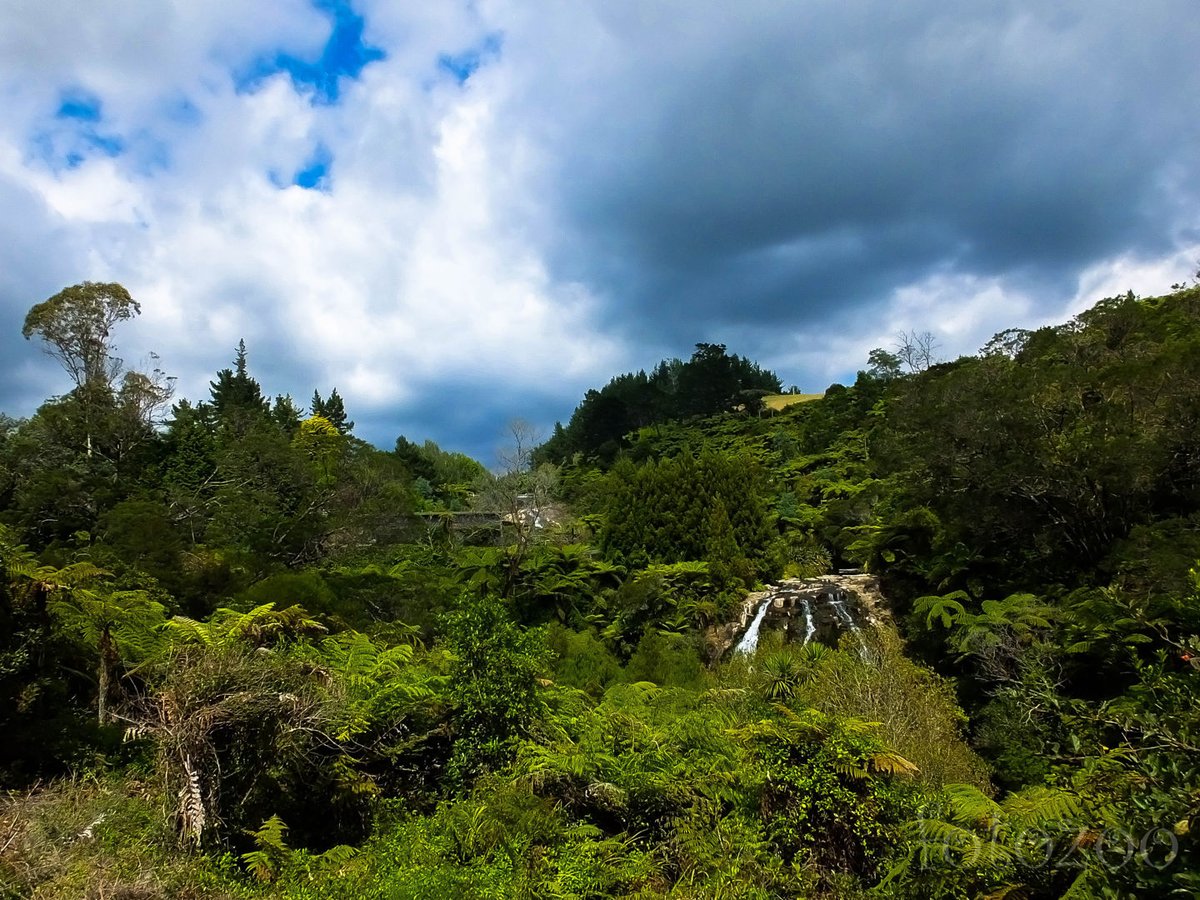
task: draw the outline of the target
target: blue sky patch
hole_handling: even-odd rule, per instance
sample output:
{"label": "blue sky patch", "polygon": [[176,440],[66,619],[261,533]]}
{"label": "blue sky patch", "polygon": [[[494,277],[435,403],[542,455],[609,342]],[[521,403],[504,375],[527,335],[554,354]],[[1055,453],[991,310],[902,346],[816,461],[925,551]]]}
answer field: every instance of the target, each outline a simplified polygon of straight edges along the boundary
{"label": "blue sky patch", "polygon": [[297,89],[312,89],[315,103],[334,104],[340,97],[340,79],[344,77],[357,78],[366,65],[385,58],[386,54],[382,49],[369,46],[363,41],[364,17],[355,13],[349,0],[314,0],[314,7],[329,17],[332,27],[330,35],[317,60],[305,60],[282,49],[273,55],[259,58],[248,69],[235,77],[237,89],[242,92],[252,92],[268,77],[282,72],[288,74]]}
{"label": "blue sky patch", "polygon": [[102,103],[99,97],[81,90],[71,90],[63,93],[59,108],[56,114],[56,118],[95,123],[101,120]]}
{"label": "blue sky patch", "polygon": [[81,89],[73,89],[63,92],[58,107],[45,127],[31,136],[30,145],[32,155],[40,159],[56,172],[78,168],[90,158],[97,156],[112,158],[121,155],[126,149],[126,142],[118,135],[102,131],[100,127],[103,117],[103,105],[99,97]]}
{"label": "blue sky patch", "polygon": [[502,37],[498,32],[488,35],[480,45],[457,54],[441,54],[438,58],[438,66],[439,70],[452,76],[460,85],[464,84],[482,65],[498,57],[502,47]]}
{"label": "blue sky patch", "polygon": [[76,169],[88,159],[97,156],[112,158],[121,155],[125,149],[125,142],[118,136],[101,134],[89,128],[74,132],[59,130],[47,130],[34,135],[30,144],[35,155],[56,171]]}
{"label": "blue sky patch", "polygon": [[332,164],[332,154],[324,144],[318,144],[309,159],[299,171],[293,177],[292,184],[307,189],[313,189],[327,191],[329,187],[329,171]]}

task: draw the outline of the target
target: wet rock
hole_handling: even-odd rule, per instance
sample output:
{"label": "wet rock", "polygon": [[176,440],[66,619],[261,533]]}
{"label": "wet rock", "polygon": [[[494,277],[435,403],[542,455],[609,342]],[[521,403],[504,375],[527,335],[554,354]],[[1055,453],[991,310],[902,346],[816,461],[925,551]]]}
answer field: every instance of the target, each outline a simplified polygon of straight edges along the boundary
{"label": "wet rock", "polygon": [[757,644],[760,637],[770,632],[782,632],[785,642],[804,644],[814,640],[835,648],[844,634],[861,635],[865,630],[879,625],[887,615],[876,576],[856,574],[840,575],[808,580],[788,579],[766,591],[750,595],[742,609],[742,614],[722,636],[724,640],[711,648],[720,656],[743,639],[752,622],[751,613],[764,608],[763,619],[753,642]]}

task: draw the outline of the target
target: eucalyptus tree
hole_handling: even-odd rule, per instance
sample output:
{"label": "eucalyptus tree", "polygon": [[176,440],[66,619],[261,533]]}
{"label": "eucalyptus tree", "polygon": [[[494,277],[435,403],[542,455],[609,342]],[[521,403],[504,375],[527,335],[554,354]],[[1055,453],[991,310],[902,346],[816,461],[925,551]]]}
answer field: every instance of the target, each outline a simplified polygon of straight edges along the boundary
{"label": "eucalyptus tree", "polygon": [[[85,443],[88,457],[93,455],[93,434],[102,413],[115,405],[117,398],[114,386],[123,371],[123,361],[113,354],[112,331],[117,324],[140,314],[141,306],[121,284],[86,281],[67,288],[29,309],[21,332],[27,340],[37,335],[42,339],[46,353],[60,362],[75,386],[72,393],[79,403],[84,421]],[[121,404],[147,416],[170,396],[169,380],[156,371],[154,376],[127,377],[121,388]]]}

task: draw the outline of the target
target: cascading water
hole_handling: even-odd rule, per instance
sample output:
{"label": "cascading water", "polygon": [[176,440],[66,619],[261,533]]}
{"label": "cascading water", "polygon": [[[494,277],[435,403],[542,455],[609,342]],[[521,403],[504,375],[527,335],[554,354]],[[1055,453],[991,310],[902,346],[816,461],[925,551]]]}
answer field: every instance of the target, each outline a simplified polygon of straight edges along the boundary
{"label": "cascading water", "polygon": [[[866,659],[870,654],[870,643],[867,639],[871,621],[869,608],[861,602],[856,588],[845,588],[833,579],[788,579],[770,589],[756,601],[752,610],[745,610],[749,622],[739,641],[731,646],[730,653],[753,655],[760,645],[762,628],[778,630],[780,640],[803,647],[816,641],[836,649],[841,635],[852,634],[859,653]],[[765,621],[770,611],[770,622]]]}
{"label": "cascading water", "polygon": [[826,595],[829,601],[829,605],[841,621],[855,636],[859,644],[861,654],[865,655],[868,650],[860,628],[858,624],[846,606],[846,592],[839,588],[831,588]]}
{"label": "cascading water", "polygon": [[753,654],[757,647],[761,625],[772,599],[770,595],[762,601],[756,614],[745,634],[737,645],[734,652],[741,654]]}
{"label": "cascading water", "polygon": [[846,607],[846,595],[843,590],[835,588],[830,590],[827,594],[830,606],[838,617],[846,627],[856,634],[860,633],[860,628]]}
{"label": "cascading water", "polygon": [[816,625],[811,602],[807,596],[802,599],[802,604],[805,620],[805,634],[801,646],[803,646],[810,642],[816,632]]}

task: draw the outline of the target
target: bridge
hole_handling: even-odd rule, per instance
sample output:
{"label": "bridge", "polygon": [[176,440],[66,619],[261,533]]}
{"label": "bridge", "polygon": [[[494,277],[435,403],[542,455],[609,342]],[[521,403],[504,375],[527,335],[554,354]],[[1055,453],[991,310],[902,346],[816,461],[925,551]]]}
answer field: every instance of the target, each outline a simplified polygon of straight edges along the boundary
{"label": "bridge", "polygon": [[464,511],[453,512],[442,511],[436,512],[417,513],[416,518],[422,521],[430,528],[441,527],[448,527],[454,530],[473,528],[500,528],[504,523],[504,517],[498,512]]}

